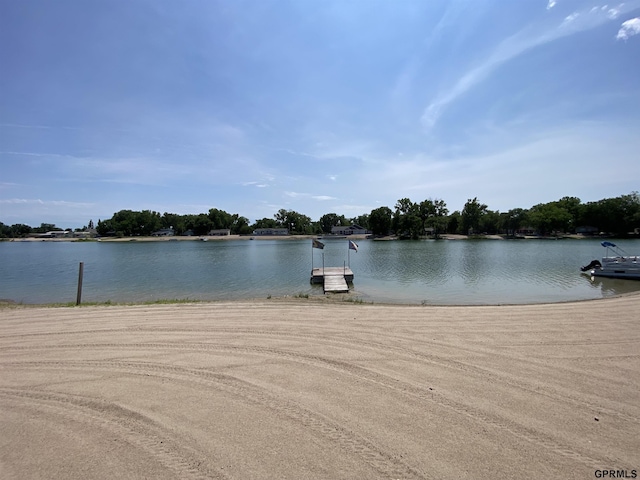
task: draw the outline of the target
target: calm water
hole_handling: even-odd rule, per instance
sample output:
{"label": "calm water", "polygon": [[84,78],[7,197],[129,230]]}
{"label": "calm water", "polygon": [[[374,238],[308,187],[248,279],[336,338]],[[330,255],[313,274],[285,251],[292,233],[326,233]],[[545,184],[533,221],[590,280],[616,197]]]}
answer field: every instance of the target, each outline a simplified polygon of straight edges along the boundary
{"label": "calm water", "polygon": [[[347,240],[326,240],[324,250],[311,250],[311,240],[304,240],[113,242],[0,242],[0,298],[31,304],[75,301],[79,262],[84,262],[83,302],[106,301],[121,302],[184,298],[210,300],[273,297],[299,294],[322,295],[321,286],[309,284],[310,266],[321,266],[323,252],[326,266],[342,266],[348,259]],[[605,253],[598,240],[524,240],[514,241],[466,240],[434,241],[378,241],[360,240],[358,253],[350,251],[350,263],[355,275],[352,295],[365,301],[399,303],[464,304],[536,303],[599,298],[640,290],[640,281],[605,279],[592,280],[579,272],[579,268]],[[640,253],[640,239],[616,242],[632,255]]]}

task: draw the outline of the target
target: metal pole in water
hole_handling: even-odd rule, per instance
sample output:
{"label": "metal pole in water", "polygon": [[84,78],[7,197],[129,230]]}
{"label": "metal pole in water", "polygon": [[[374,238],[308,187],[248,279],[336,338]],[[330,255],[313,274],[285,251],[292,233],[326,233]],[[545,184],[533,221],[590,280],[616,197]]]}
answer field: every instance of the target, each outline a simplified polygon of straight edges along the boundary
{"label": "metal pole in water", "polygon": [[79,267],[78,284],[76,305],[80,305],[81,303],[82,289],[83,275],[83,271],[84,263],[80,261]]}

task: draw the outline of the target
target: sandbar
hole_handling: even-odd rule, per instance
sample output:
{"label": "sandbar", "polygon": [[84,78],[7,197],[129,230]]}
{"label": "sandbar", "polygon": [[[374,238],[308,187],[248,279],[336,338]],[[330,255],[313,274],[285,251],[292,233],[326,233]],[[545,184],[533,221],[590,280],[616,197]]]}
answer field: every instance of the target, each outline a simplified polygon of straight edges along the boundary
{"label": "sandbar", "polygon": [[0,311],[0,478],[73,479],[153,478],[158,479],[487,479],[596,478],[603,470],[640,474],[640,294],[598,300],[556,304],[501,306],[413,306],[315,302],[308,298],[160,305],[48,307],[1,307]]}

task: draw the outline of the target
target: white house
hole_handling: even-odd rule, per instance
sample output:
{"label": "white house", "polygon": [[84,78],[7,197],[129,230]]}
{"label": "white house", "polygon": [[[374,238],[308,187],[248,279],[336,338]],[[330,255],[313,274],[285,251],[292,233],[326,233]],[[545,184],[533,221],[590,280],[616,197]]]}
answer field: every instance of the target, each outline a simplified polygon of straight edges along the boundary
{"label": "white house", "polygon": [[289,230],[285,228],[259,228],[253,231],[253,235],[270,236],[283,236],[289,234]]}
{"label": "white house", "polygon": [[371,232],[356,224],[348,226],[336,226],[332,227],[331,234],[338,235],[344,235],[363,234],[367,234],[371,233]]}
{"label": "white house", "polygon": [[230,234],[230,229],[213,229],[215,230],[211,230],[208,234],[210,236],[229,236]]}
{"label": "white house", "polygon": [[45,233],[34,235],[38,238],[61,238],[72,237],[74,233],[70,230],[63,231],[61,230],[57,230],[53,231],[50,231]]}
{"label": "white house", "polygon": [[171,226],[171,228],[166,228],[162,229],[152,232],[151,236],[174,236],[175,234],[174,230]]}
{"label": "white house", "polygon": [[73,232],[73,237],[76,238],[94,238],[98,236],[97,234],[97,230],[95,228],[91,228],[86,230]]}

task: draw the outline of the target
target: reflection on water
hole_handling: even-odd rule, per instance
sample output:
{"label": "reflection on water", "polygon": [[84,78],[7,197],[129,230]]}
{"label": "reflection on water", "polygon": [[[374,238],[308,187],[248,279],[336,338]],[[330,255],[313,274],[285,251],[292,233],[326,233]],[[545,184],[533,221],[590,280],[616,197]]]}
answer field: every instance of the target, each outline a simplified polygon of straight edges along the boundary
{"label": "reflection on water", "polygon": [[[355,274],[352,295],[373,302],[446,304],[488,304],[550,302],[597,298],[640,290],[640,282],[601,278],[593,279],[580,273],[579,267],[602,255],[599,240],[571,240],[555,241],[535,240],[513,241],[462,240],[440,241],[359,241],[359,252],[347,251],[347,240],[328,240],[324,250],[312,249],[310,240],[235,240],[231,241],[121,242],[0,242],[0,297],[26,303],[68,302],[75,299],[78,263],[85,262],[83,301],[134,301],[181,298],[216,300],[304,294],[322,295],[321,286],[308,284],[311,265],[341,266],[349,262]],[[640,252],[640,240],[619,242],[630,252]]]}
{"label": "reflection on water", "polygon": [[594,277],[585,273],[580,274],[588,281],[594,289],[600,292],[602,297],[608,297],[610,296],[636,292],[640,290],[639,282],[635,280],[627,280],[602,277]]}

